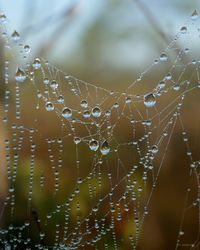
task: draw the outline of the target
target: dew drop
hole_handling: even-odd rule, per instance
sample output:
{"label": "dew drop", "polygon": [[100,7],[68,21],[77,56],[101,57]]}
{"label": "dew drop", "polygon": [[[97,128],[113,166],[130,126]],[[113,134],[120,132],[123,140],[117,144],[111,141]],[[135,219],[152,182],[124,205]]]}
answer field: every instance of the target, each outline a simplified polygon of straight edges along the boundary
{"label": "dew drop", "polygon": [[7,18],[5,14],[0,14],[0,22],[2,23],[6,23],[7,22]]}
{"label": "dew drop", "polygon": [[51,81],[50,85],[53,90],[54,88],[54,90],[58,88],[58,83],[54,80],[52,81]]}
{"label": "dew drop", "polygon": [[180,30],[182,34],[188,33],[187,32],[187,28],[188,27],[184,26],[183,27],[182,26]]}
{"label": "dew drop", "polygon": [[110,147],[107,141],[106,140],[102,143],[101,147],[100,152],[101,150],[102,155],[107,155],[110,151]]}
{"label": "dew drop", "polygon": [[145,123],[146,126],[151,126],[152,123],[151,120],[146,120]]}
{"label": "dew drop", "polygon": [[17,82],[24,82],[26,79],[26,75],[24,71],[22,69],[18,68],[16,72],[15,78]]}
{"label": "dew drop", "polygon": [[10,187],[9,190],[10,193],[14,192],[14,188],[12,187]]}
{"label": "dew drop", "polygon": [[120,107],[119,106],[119,103],[114,103],[113,107],[116,108]]}
{"label": "dew drop", "polygon": [[97,151],[99,147],[99,142],[96,140],[93,139],[89,141],[89,148],[93,151]]}
{"label": "dew drop", "polygon": [[14,41],[16,42],[20,40],[20,36],[18,32],[15,30],[12,34],[11,36]]}
{"label": "dew drop", "polygon": [[81,107],[83,108],[87,108],[88,106],[88,102],[86,100],[82,100],[80,104]]}
{"label": "dew drop", "polygon": [[54,109],[54,107],[52,103],[51,102],[47,102],[45,106],[47,111],[53,111]]}
{"label": "dew drop", "polygon": [[36,58],[33,63],[32,65],[34,68],[35,69],[39,69],[41,66],[41,62],[39,58]]}
{"label": "dew drop", "polygon": [[198,15],[197,10],[194,10],[194,11],[191,16],[191,19],[194,20],[198,19]]}
{"label": "dew drop", "polygon": [[64,103],[64,99],[63,95],[59,95],[57,99],[57,102],[60,103]]}
{"label": "dew drop", "polygon": [[128,104],[131,103],[132,99],[131,101],[131,97],[127,97],[125,102]]}
{"label": "dew drop", "polygon": [[158,85],[159,88],[162,89],[164,88],[166,84],[165,85],[165,81],[160,81]]}
{"label": "dew drop", "polygon": [[111,115],[111,110],[110,112],[109,110],[105,112],[105,116],[108,117],[112,116]]}
{"label": "dew drop", "polygon": [[144,105],[148,108],[154,107],[156,103],[156,99],[153,93],[151,93],[144,96]]}
{"label": "dew drop", "polygon": [[101,111],[99,107],[96,107],[92,109],[92,116],[95,117],[100,117],[101,113]]}
{"label": "dew drop", "polygon": [[43,81],[44,84],[47,85],[49,84],[49,79],[48,78],[44,78]]}
{"label": "dew drop", "polygon": [[165,62],[169,59],[168,58],[167,54],[163,53],[160,55],[160,61]]}
{"label": "dew drop", "polygon": [[180,90],[180,85],[179,84],[175,84],[173,87],[174,90],[176,91]]}
{"label": "dew drop", "polygon": [[168,73],[165,77],[166,80],[171,80],[172,78],[172,77],[171,73]]}
{"label": "dew drop", "polygon": [[24,47],[24,51],[27,53],[30,53],[31,49],[29,45],[25,45]]}
{"label": "dew drop", "polygon": [[184,50],[186,54],[191,50],[189,48],[185,48]]}
{"label": "dew drop", "polygon": [[158,148],[157,145],[153,145],[151,149],[151,151],[154,155],[155,154],[158,152]]}
{"label": "dew drop", "polygon": [[90,118],[91,115],[89,111],[87,109],[85,112],[84,110],[83,117],[86,118]]}
{"label": "dew drop", "polygon": [[82,141],[81,140],[79,137],[75,137],[74,139],[74,143],[77,144],[78,144]]}
{"label": "dew drop", "polygon": [[62,112],[62,116],[66,119],[70,119],[72,116],[72,112],[70,108],[66,107],[64,108],[63,108]]}

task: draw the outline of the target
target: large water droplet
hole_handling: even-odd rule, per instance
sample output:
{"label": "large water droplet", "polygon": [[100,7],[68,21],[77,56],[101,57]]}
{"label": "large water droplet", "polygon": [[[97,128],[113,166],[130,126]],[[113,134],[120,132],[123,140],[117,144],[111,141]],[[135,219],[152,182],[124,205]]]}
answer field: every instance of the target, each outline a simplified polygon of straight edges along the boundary
{"label": "large water droplet", "polygon": [[101,113],[101,111],[99,107],[96,107],[92,109],[92,113],[93,117],[100,117]]}
{"label": "large water droplet", "polygon": [[51,102],[47,102],[45,106],[46,110],[49,111],[53,111],[54,110],[54,106]]}
{"label": "large water droplet", "polygon": [[82,100],[80,104],[81,107],[83,108],[87,108],[88,106],[88,102],[86,100]]}
{"label": "large water droplet", "polygon": [[153,93],[151,93],[144,96],[144,105],[148,108],[154,107],[156,103],[156,99]]}
{"label": "large water droplet", "polygon": [[99,142],[96,140],[93,139],[89,141],[89,146],[92,151],[97,151],[99,147]]}
{"label": "large water droplet", "polygon": [[16,31],[14,31],[11,36],[14,41],[16,42],[20,40],[20,36],[18,32]]}
{"label": "large water droplet", "polygon": [[15,78],[17,82],[24,82],[26,79],[26,75],[24,71],[22,69],[18,68],[16,72]]}
{"label": "large water droplet", "polygon": [[36,58],[33,63],[32,65],[34,68],[35,69],[39,69],[41,66],[41,62],[39,58]]}
{"label": "large water droplet", "polygon": [[106,140],[102,143],[101,147],[100,152],[101,150],[102,155],[107,155],[110,151],[110,147],[107,141]]}
{"label": "large water droplet", "polygon": [[64,108],[63,108],[62,112],[62,116],[66,119],[70,119],[72,116],[72,110],[70,108],[66,107]]}

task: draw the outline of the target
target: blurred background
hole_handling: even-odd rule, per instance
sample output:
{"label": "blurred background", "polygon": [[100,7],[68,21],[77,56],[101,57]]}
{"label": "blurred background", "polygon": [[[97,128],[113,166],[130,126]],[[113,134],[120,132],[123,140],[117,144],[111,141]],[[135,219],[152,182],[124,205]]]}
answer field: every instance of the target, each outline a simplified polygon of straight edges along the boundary
{"label": "blurred background", "polygon": [[126,87],[133,79],[136,73],[144,71],[164,49],[187,19],[194,10],[199,8],[200,4],[198,0],[189,1],[185,0],[181,1],[177,0],[155,0],[149,1],[143,0],[108,0],[95,1],[89,0],[61,0],[58,2],[53,0],[35,1],[20,0],[16,2],[9,0],[7,1],[0,1],[0,9],[7,14],[10,21],[10,25],[19,32],[23,41],[31,46],[34,54],[38,54],[55,64],[65,71],[82,79],[106,86],[116,81],[115,88]]}
{"label": "blurred background", "polygon": [[[5,1],[0,0],[0,9],[9,19],[8,27],[19,32],[21,41],[31,47],[31,59],[41,56],[63,71],[80,79],[100,87],[117,91],[123,91],[161,54],[195,9],[200,10],[200,2],[196,0],[191,1],[185,0],[121,0],[58,0],[39,0],[31,1],[25,0],[13,1],[9,0]],[[151,250],[164,250],[175,249],[182,211],[185,199],[185,191],[188,181],[188,163],[180,135],[182,131],[179,124],[175,130],[175,135],[170,146],[164,170],[160,173],[159,185],[155,192],[150,210],[150,215],[145,222],[138,249]],[[54,197],[49,198],[53,191],[53,174],[49,176],[50,180],[46,185],[45,193],[41,191],[39,184],[43,175],[48,179],[49,155],[50,155],[44,142],[46,138],[60,138],[61,134],[61,125],[55,117],[45,113],[44,109],[39,109],[37,117],[39,121],[41,136],[35,139],[39,148],[35,174],[36,182],[33,197],[34,206],[37,212],[33,217],[41,216],[41,219],[50,209],[55,209]],[[29,175],[28,169],[30,158],[30,141],[25,141],[26,146],[19,162],[19,168],[18,181],[15,190],[18,201],[15,208],[15,214],[14,225],[20,225],[25,220],[32,220],[22,211],[21,204],[28,199],[23,195],[21,183],[25,183],[28,187]],[[197,160],[199,151],[199,130],[200,120],[198,115],[191,125],[192,113],[199,111],[199,95],[191,96],[188,100],[184,119],[189,136],[192,140],[194,146],[193,150]],[[75,147],[69,150],[70,160],[65,154],[62,159],[69,168],[61,171],[61,186],[67,185],[67,190],[62,191],[59,195],[57,202],[65,201],[65,197],[70,195],[73,190],[76,179],[71,169],[74,162]],[[198,223],[198,207],[191,211],[185,221],[185,242],[189,244],[178,249],[190,249],[199,232]],[[135,231],[135,226],[132,222],[131,215],[127,215],[121,224],[117,226],[117,239],[126,239],[118,244],[119,249],[131,249],[128,239]],[[36,103],[36,99],[29,97],[30,89],[24,89],[22,93],[24,106],[22,108],[23,117],[22,122],[28,127],[33,126],[33,119],[28,116],[31,111],[27,103]],[[88,199],[88,190],[85,186],[79,201],[84,208],[82,212],[86,214],[95,202]],[[82,161],[86,171],[81,174],[86,177],[91,162],[87,159],[92,157],[88,151],[83,151],[85,157]],[[129,141],[130,134],[125,123],[120,125],[123,132],[120,136],[125,142]],[[55,235],[54,230],[56,222],[54,220],[50,226],[48,244],[53,244]],[[151,86],[161,77],[161,72],[152,73],[148,80]],[[1,128],[2,134],[2,144],[7,135],[13,136],[13,129]],[[108,245],[108,249],[114,249],[113,238],[108,236],[105,240]],[[102,172],[102,180],[105,176],[103,188],[106,193],[108,183],[106,178],[107,171]],[[6,226],[10,224],[9,216],[5,214],[1,224]],[[41,230],[34,226],[31,233],[33,242],[37,242],[38,238],[34,235],[34,231]],[[76,209],[72,209],[71,230],[77,218],[74,214]],[[199,45],[199,40],[195,37],[193,41],[193,49],[195,52]],[[130,153],[127,149],[121,157],[128,159]],[[194,193],[191,200],[196,199],[196,182],[194,182]],[[184,78],[192,78],[188,71]],[[64,147],[69,147],[71,141],[67,141]],[[167,105],[167,100],[163,100],[162,106]],[[59,222],[63,220],[62,213],[58,219]],[[58,152],[59,146],[55,146],[55,152]],[[199,249],[198,241],[194,248]],[[92,185],[97,185],[97,178]],[[15,117],[11,115],[11,122]],[[145,91],[144,85],[141,92]],[[104,249],[101,244],[99,249]],[[174,99],[173,95],[168,98]],[[37,76],[39,80],[42,76]]]}

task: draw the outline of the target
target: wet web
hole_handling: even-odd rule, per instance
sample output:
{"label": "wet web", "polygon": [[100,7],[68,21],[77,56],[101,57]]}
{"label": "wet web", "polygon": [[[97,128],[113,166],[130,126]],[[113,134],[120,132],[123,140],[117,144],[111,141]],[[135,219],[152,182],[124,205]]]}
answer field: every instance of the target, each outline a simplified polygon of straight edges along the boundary
{"label": "wet web", "polygon": [[[145,230],[145,222],[151,215],[153,210],[154,194],[159,190],[164,171],[171,165],[181,171],[180,175],[173,177],[178,179],[184,171],[185,177],[181,193],[184,197],[175,231],[174,249],[198,249],[200,242],[200,208],[199,204],[200,196],[199,169],[200,165],[198,140],[192,133],[191,121],[198,119],[200,82],[199,74],[200,64],[199,50],[198,46],[200,31],[196,10],[168,46],[152,64],[123,92],[106,89],[78,79],[60,70],[49,62],[39,57],[32,60],[30,47],[22,44],[18,32],[10,32],[5,15],[0,16],[1,23],[3,65],[1,70],[3,91],[3,108],[1,112],[1,122],[6,131],[6,137],[1,150],[5,152],[7,189],[5,198],[2,198],[1,215],[2,226],[0,231],[1,245],[8,249],[138,249]],[[176,157],[173,164],[169,154],[175,150]],[[174,142],[181,145],[180,149],[172,146]],[[192,238],[188,229],[193,229]]]}

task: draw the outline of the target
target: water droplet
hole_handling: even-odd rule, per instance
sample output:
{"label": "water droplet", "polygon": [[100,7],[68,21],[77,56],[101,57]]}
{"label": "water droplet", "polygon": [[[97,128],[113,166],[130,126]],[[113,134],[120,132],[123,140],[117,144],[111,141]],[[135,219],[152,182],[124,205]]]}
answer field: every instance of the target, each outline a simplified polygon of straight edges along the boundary
{"label": "water droplet", "polygon": [[186,54],[188,53],[190,49],[189,48],[185,48],[184,50]]}
{"label": "water droplet", "polygon": [[16,42],[20,40],[20,36],[18,32],[15,30],[12,34],[11,36],[14,41]]}
{"label": "water droplet", "polygon": [[184,235],[184,231],[179,231],[179,235],[182,236]]}
{"label": "water droplet", "polygon": [[147,126],[151,126],[152,122],[151,120],[147,120],[146,123]]}
{"label": "water droplet", "polygon": [[24,71],[22,69],[18,68],[16,72],[15,78],[17,82],[24,82],[26,79],[26,75]]}
{"label": "water droplet", "polygon": [[99,147],[99,142],[96,140],[93,139],[89,141],[89,146],[92,151],[97,151]]}
{"label": "water droplet", "polygon": [[72,110],[70,108],[64,107],[66,108],[63,108],[62,112],[62,116],[66,119],[70,119],[72,116]]}
{"label": "water droplet", "polygon": [[119,103],[114,103],[113,107],[116,108],[120,107],[119,106]]}
{"label": "water droplet", "polygon": [[158,152],[158,148],[157,145],[153,145],[151,149],[151,151],[154,155],[155,154]]}
{"label": "water droplet", "polygon": [[110,112],[109,110],[105,112],[105,116],[107,117],[111,116],[111,110]]}
{"label": "water droplet", "polygon": [[131,97],[127,97],[125,102],[128,104],[131,103],[132,99],[131,101]]}
{"label": "water droplet", "polygon": [[44,84],[47,85],[49,84],[49,79],[48,78],[44,78],[43,81]]}
{"label": "water droplet", "polygon": [[10,187],[9,190],[10,193],[14,192],[14,188],[12,187]]}
{"label": "water droplet", "polygon": [[174,90],[176,91],[180,90],[180,85],[179,84],[175,84],[173,87]]}
{"label": "water droplet", "polygon": [[61,95],[59,95],[57,101],[59,103],[64,103],[64,97]]}
{"label": "water droplet", "polygon": [[153,93],[151,93],[144,96],[144,105],[148,108],[154,107],[156,103],[156,99]]}
{"label": "water droplet", "polygon": [[106,140],[102,143],[101,147],[100,152],[101,150],[102,155],[107,155],[110,151],[110,147],[107,141]]}
{"label": "water droplet", "polygon": [[194,11],[191,16],[191,19],[194,20],[198,19],[198,15],[197,10],[194,10]]}
{"label": "water droplet", "polygon": [[165,77],[166,80],[171,80],[172,78],[172,77],[171,73],[168,73]]}
{"label": "water droplet", "polygon": [[159,62],[158,58],[157,60],[156,58],[154,61],[154,64],[158,64]]}
{"label": "water droplet", "polygon": [[83,108],[87,108],[88,106],[88,102],[86,100],[82,100],[80,104],[81,107]]}
{"label": "water droplet", "polygon": [[0,22],[2,23],[6,23],[7,22],[7,18],[5,14],[0,14]]}
{"label": "water droplet", "polygon": [[79,137],[75,137],[74,139],[74,143],[77,144],[78,144],[82,141],[81,140]]}
{"label": "water droplet", "polygon": [[168,60],[168,57],[166,53],[162,53],[160,56],[160,61],[165,62]]}
{"label": "water droplet", "polygon": [[163,89],[164,88],[166,84],[165,85],[165,81],[160,81],[158,85],[159,89]]}
{"label": "water droplet", "polygon": [[31,49],[29,45],[25,45],[24,47],[24,51],[27,53],[30,53]]}
{"label": "water droplet", "polygon": [[51,81],[50,85],[53,90],[54,88],[54,90],[58,88],[58,83],[54,80],[52,81]]}
{"label": "water droplet", "polygon": [[83,117],[86,118],[90,118],[91,115],[89,111],[87,109],[85,112],[84,110]]}
{"label": "water droplet", "polygon": [[47,111],[53,111],[54,109],[54,107],[52,103],[51,102],[47,102],[45,106]]}
{"label": "water droplet", "polygon": [[100,117],[101,113],[101,111],[99,107],[96,107],[92,109],[92,113],[93,117]]}
{"label": "water droplet", "polygon": [[41,62],[39,58],[36,58],[33,63],[32,65],[34,68],[35,69],[39,69],[41,66]]}
{"label": "water droplet", "polygon": [[183,27],[182,26],[180,30],[182,34],[188,33],[187,32],[187,28],[188,27],[184,26]]}

